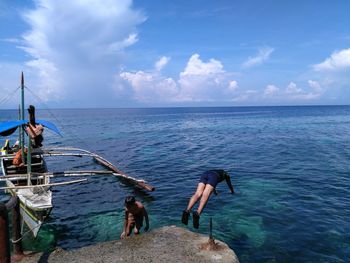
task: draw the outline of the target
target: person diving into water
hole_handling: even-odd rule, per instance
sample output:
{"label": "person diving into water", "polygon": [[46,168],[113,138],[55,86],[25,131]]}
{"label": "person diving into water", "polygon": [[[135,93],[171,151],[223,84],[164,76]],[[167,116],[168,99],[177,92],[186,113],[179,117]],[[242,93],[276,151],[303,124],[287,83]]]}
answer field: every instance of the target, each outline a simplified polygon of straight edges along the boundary
{"label": "person diving into water", "polygon": [[199,228],[199,222],[200,216],[205,206],[206,205],[211,194],[214,192],[216,193],[216,189],[217,184],[225,180],[230,190],[231,194],[234,194],[234,189],[232,184],[230,178],[229,174],[224,170],[210,170],[203,173],[200,178],[195,194],[190,199],[186,210],[183,211],[182,218],[182,223],[186,225],[188,224],[189,215],[191,210],[198,200],[200,199],[200,202],[197,211],[193,212],[193,227],[197,229]]}

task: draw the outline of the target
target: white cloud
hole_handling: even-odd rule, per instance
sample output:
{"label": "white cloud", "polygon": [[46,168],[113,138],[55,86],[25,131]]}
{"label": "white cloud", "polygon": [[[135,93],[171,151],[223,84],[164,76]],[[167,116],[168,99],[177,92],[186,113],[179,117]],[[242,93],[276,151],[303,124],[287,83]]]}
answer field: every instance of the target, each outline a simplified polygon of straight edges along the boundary
{"label": "white cloud", "polygon": [[332,55],[323,62],[315,65],[313,67],[315,71],[335,71],[343,69],[350,68],[350,48],[346,49],[332,53]]}
{"label": "white cloud", "polygon": [[[138,40],[136,27],[146,19],[141,13],[132,9],[132,0],[122,0],[118,1],[110,0],[100,1],[96,0],[74,1],[36,0],[35,9],[27,11],[22,15],[31,29],[23,35],[24,43],[22,47],[33,59],[26,64],[30,66],[38,72],[41,82],[38,89],[38,94],[45,94],[46,98],[57,99],[60,95],[73,102],[81,102],[85,99],[93,98],[93,101],[107,99],[110,103],[111,99],[110,94],[114,80],[114,75],[121,63],[124,48],[134,44]],[[91,100],[85,103],[92,106]]]}
{"label": "white cloud", "polygon": [[1,39],[1,41],[2,41],[15,44],[21,44],[21,40],[17,38],[4,38],[6,39]]}
{"label": "white cloud", "polygon": [[255,89],[249,89],[239,86],[237,80],[232,79],[232,73],[226,72],[221,62],[217,60],[213,59],[206,61],[201,60],[198,54],[194,54],[189,59],[183,70],[179,75],[177,79],[164,76],[159,72],[167,60],[163,59],[158,60],[155,64],[158,71],[151,70],[150,72],[139,71],[135,73],[129,72],[121,72],[119,77],[123,78],[132,90],[132,95],[134,99],[140,102],[153,103],[213,102],[233,102],[238,104],[251,103],[255,104],[275,102],[295,103],[315,100],[319,99],[324,92],[324,89],[318,81],[309,79],[307,82],[308,86],[304,86],[305,90],[297,85],[295,82],[290,82],[285,89],[281,89],[275,85],[271,84],[267,85],[263,90]]}
{"label": "white cloud", "polygon": [[230,100],[234,102],[243,103],[248,101],[253,102],[251,101],[256,101],[259,97],[259,91],[255,90],[243,90],[234,95],[235,96]]}
{"label": "white cloud", "polygon": [[290,82],[286,89],[286,98],[290,100],[314,100],[319,98],[323,93],[323,89],[322,91],[321,87],[317,81],[312,81],[308,81],[309,86],[313,89],[311,92],[304,91],[303,89],[298,87],[294,82]]}
{"label": "white cloud", "polygon": [[322,90],[322,88],[319,82],[317,81],[312,80],[308,80],[308,83],[311,88],[317,92],[321,92]]}
{"label": "white cloud", "polygon": [[176,83],[173,79],[160,76],[155,74],[139,71],[135,73],[125,72],[120,73],[120,77],[129,82],[133,90],[134,97],[137,101],[142,102],[156,102],[171,101],[175,101],[178,93],[178,88]]}
{"label": "white cloud", "polygon": [[135,73],[129,72],[123,72],[119,75],[131,86],[135,99],[142,102],[152,102],[152,100],[156,102],[202,102],[230,100],[235,96],[238,85],[237,81],[229,79],[231,74],[224,71],[223,66],[219,60],[211,59],[207,62],[202,61],[198,54],[194,54],[189,59],[184,69],[179,75],[177,80],[163,76],[159,72],[169,60],[165,57],[156,62],[156,66],[157,72],[149,73],[143,71],[139,71]]}
{"label": "white cloud", "polygon": [[180,77],[178,81],[180,88],[180,92],[177,100],[184,101],[213,101],[224,98],[223,94],[227,94],[230,90],[228,89],[229,85],[228,74],[223,70],[223,66],[221,62],[215,59],[211,59],[207,62],[203,62],[200,58],[198,54],[193,54],[190,58],[184,70],[180,73]]}
{"label": "white cloud", "polygon": [[297,87],[297,86],[294,82],[290,82],[287,87],[286,92],[288,94],[298,94],[302,93],[302,89]]}
{"label": "white cloud", "polygon": [[310,77],[318,79],[319,86],[313,82],[309,82],[309,86],[316,92],[324,94],[327,90],[327,100],[332,96],[331,94],[337,94],[336,97],[338,97],[338,101],[343,101],[341,102],[346,104],[349,96],[347,96],[349,87],[350,79],[349,71],[350,69],[350,48],[337,51],[333,52],[330,56],[321,63],[313,65],[314,74]]}
{"label": "white cloud", "polygon": [[27,66],[38,69],[37,70],[37,75],[39,79],[44,80],[45,80],[45,86],[39,91],[40,93],[40,98],[46,101],[52,99],[52,100],[56,99],[61,95],[59,83],[60,83],[58,70],[57,69],[53,63],[43,58],[38,59],[27,62]]}
{"label": "white cloud", "polygon": [[231,91],[236,91],[238,88],[238,82],[234,80],[230,81],[229,84],[228,89]]}
{"label": "white cloud", "polygon": [[133,33],[126,38],[121,41],[117,41],[112,43],[107,46],[106,51],[107,54],[110,53],[118,52],[122,50],[127,47],[132,45],[138,41],[137,34]]}
{"label": "white cloud", "polygon": [[274,96],[279,93],[279,88],[274,85],[270,84],[269,86],[268,84],[264,91],[264,95],[267,96]]}
{"label": "white cloud", "polygon": [[270,56],[274,50],[273,48],[269,47],[263,47],[265,48],[260,48],[258,52],[258,55],[254,57],[249,57],[247,61],[244,62],[242,66],[245,68],[247,68],[262,64],[270,58]]}
{"label": "white cloud", "polygon": [[207,63],[203,62],[199,57],[199,54],[194,54],[190,58],[184,71],[182,73],[181,71],[181,76],[194,75],[207,75],[214,74],[223,73],[223,66],[220,61],[214,59],[210,59]]}
{"label": "white cloud", "polygon": [[232,73],[226,72],[222,64],[219,60],[211,59],[207,61],[203,61],[198,54],[193,54],[189,59],[183,70],[179,74],[178,78],[172,78],[164,76],[160,73],[161,68],[167,63],[168,59],[162,58],[155,63],[156,71],[152,70],[148,72],[142,71],[134,72],[121,72],[120,76],[128,84],[132,91],[132,95],[135,100],[139,102],[152,103],[172,103],[195,102],[233,102],[239,104],[249,103],[258,104],[264,101],[269,102],[276,101],[290,103],[309,101],[319,99],[324,92],[324,90],[319,82],[311,79],[307,81],[308,86],[304,89],[300,87],[294,82],[290,82],[284,90],[272,84],[267,85],[263,90],[253,89],[249,89],[239,86],[237,80],[232,79]]}
{"label": "white cloud", "polygon": [[167,65],[170,60],[170,57],[166,57],[164,56],[162,57],[157,61],[155,65],[155,69],[158,71],[160,71]]}

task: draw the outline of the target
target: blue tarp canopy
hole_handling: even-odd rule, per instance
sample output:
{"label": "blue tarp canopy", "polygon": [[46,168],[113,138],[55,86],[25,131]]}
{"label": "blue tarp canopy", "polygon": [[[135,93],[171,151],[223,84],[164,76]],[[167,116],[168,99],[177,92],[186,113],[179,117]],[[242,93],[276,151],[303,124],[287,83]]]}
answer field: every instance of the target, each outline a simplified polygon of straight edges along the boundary
{"label": "blue tarp canopy", "polygon": [[45,127],[46,127],[53,131],[59,135],[62,136],[59,130],[56,126],[56,125],[51,122],[43,120],[40,120],[36,119],[36,123],[38,123],[44,126]]}
{"label": "blue tarp canopy", "polygon": [[[3,136],[8,136],[12,134],[17,128],[19,126],[27,124],[29,122],[26,120],[16,120],[18,121],[13,121],[1,122],[0,125],[0,135]],[[42,120],[36,120],[36,123],[43,125],[43,126],[48,128],[56,133],[61,136],[62,136],[58,128],[52,123],[48,121]]]}
{"label": "blue tarp canopy", "polygon": [[0,134],[3,136],[7,136],[13,133],[17,128],[17,127],[27,123],[27,121],[23,120],[19,120],[15,121],[9,121],[0,123]]}

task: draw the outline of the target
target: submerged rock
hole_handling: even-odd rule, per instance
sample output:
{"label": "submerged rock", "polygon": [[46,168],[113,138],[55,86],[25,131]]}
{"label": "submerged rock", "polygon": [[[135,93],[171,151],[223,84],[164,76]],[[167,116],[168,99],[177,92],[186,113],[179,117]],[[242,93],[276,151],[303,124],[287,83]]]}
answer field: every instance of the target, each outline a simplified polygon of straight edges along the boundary
{"label": "submerged rock", "polygon": [[208,237],[185,229],[173,226],[166,226],[138,236],[134,236],[121,240],[105,242],[71,251],[57,250],[51,253],[47,258],[48,262],[52,263],[83,262],[87,263],[98,262],[131,262],[135,263],[142,262],[202,262],[220,262],[239,263],[238,259],[234,252],[224,243],[216,240],[215,243],[208,244]]}

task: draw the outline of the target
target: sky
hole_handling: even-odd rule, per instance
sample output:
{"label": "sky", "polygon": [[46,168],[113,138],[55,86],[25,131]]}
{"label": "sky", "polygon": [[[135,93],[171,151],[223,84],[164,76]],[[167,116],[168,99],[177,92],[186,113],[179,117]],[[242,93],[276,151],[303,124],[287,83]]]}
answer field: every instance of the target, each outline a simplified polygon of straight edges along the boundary
{"label": "sky", "polygon": [[78,108],[212,106],[318,105],[350,105],[350,1],[344,0],[327,1],[249,0],[194,0],[190,1],[176,0],[153,0],[149,1],[133,0],[0,0],[0,109],[17,108],[19,103],[18,92],[14,93],[20,83],[20,72],[24,71],[26,89],[26,103],[43,105],[53,108]]}

